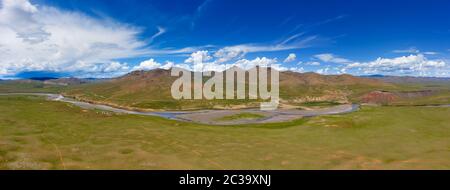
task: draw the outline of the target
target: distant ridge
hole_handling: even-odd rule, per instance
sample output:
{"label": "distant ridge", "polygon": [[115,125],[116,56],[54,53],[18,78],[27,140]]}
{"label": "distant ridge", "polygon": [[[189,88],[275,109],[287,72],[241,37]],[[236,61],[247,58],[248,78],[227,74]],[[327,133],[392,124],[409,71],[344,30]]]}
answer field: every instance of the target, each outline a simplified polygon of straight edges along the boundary
{"label": "distant ridge", "polygon": [[29,77],[31,78],[27,78],[25,79],[34,80],[41,81],[52,80],[59,79],[55,77]]}
{"label": "distant ridge", "polygon": [[45,79],[44,84],[59,85],[67,86],[70,85],[76,85],[83,84],[88,82],[87,80],[71,77],[67,78],[63,78],[53,79],[46,80]]}
{"label": "distant ridge", "polygon": [[450,77],[430,77],[410,76],[394,76],[376,75],[370,75],[366,76],[361,76],[367,78],[371,78],[380,80],[391,83],[430,83],[439,82],[437,83],[444,82],[450,82]]}

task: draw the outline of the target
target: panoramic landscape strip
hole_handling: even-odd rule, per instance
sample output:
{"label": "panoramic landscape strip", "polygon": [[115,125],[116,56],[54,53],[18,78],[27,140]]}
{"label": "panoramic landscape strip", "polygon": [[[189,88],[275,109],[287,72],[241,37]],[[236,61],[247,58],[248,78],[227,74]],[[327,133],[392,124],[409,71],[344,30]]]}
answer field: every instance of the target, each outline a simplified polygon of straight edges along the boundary
{"label": "panoramic landscape strip", "polygon": [[[449,1],[375,1],[347,2],[337,0],[317,1],[231,1],[219,0],[165,1],[155,0],[145,1],[7,0],[0,0],[0,170],[184,170],[181,176],[160,175],[180,185],[193,184],[214,187],[213,183],[227,183],[208,176],[194,176],[190,170],[221,170],[242,172],[229,179],[232,183],[240,177],[251,183],[268,186],[279,183],[280,178],[271,175],[274,170],[450,170],[450,27]],[[255,175],[267,170],[267,174]]]}

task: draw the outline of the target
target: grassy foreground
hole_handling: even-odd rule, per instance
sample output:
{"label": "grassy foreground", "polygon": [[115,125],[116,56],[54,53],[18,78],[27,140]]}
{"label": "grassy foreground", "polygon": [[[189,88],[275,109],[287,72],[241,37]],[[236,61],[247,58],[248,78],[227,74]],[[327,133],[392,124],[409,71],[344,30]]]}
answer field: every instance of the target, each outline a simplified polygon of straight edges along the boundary
{"label": "grassy foreground", "polygon": [[178,122],[147,116],[120,115],[94,110],[86,110],[64,103],[47,101],[39,97],[23,96],[0,96],[0,169],[450,169],[450,108],[440,107],[362,107],[361,111],[350,114],[318,117],[281,124],[233,126],[209,126]]}

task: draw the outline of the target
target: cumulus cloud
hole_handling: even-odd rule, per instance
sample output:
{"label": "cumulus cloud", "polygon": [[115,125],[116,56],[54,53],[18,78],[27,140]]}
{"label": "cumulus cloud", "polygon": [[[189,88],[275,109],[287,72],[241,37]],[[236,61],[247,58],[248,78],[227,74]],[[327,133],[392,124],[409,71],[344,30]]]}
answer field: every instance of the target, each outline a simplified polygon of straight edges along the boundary
{"label": "cumulus cloud", "polygon": [[148,59],[150,60],[146,60],[142,62],[138,65],[133,68],[133,70],[150,70],[161,67],[161,64],[157,62],[153,59]]}
{"label": "cumulus cloud", "polygon": [[37,8],[27,1],[25,0],[4,0],[2,3],[3,7],[0,13],[0,23],[3,25],[8,27],[16,33],[16,37],[28,43],[38,43],[47,39],[51,35],[44,30],[44,24],[38,22],[32,15],[38,11]]}
{"label": "cumulus cloud", "polygon": [[[32,71],[45,71],[69,73],[75,76],[96,77],[108,75],[112,77],[124,73],[126,69],[130,70],[137,69],[168,68],[175,66],[194,69],[222,70],[237,62],[242,63],[246,53],[278,51],[302,48],[309,46],[318,36],[313,36],[302,38],[295,36],[274,45],[269,44],[245,44],[224,47],[218,50],[211,56],[208,51],[198,51],[206,48],[206,46],[188,47],[177,49],[170,48],[158,49],[149,48],[148,44],[165,33],[167,29],[157,26],[158,31],[146,41],[140,40],[139,36],[142,32],[140,28],[108,19],[93,17],[79,12],[69,11],[43,5],[36,5],[27,0],[0,0],[0,77],[13,76],[21,72]],[[133,67],[117,61],[122,59],[158,55],[183,54],[193,53],[183,64],[168,63],[162,64],[150,59],[143,62]],[[252,61],[265,61],[269,58],[260,58]]]}
{"label": "cumulus cloud", "polygon": [[304,69],[300,67],[292,67],[288,68],[279,63],[276,58],[258,57],[250,60],[248,59],[240,59],[230,63],[224,63],[221,61],[217,61],[220,59],[213,60],[208,51],[198,51],[191,54],[190,57],[185,60],[184,64],[173,64],[172,66],[176,67],[180,67],[188,70],[195,71],[222,71],[235,66],[247,70],[257,66],[266,67],[271,67],[281,71],[291,70],[297,72],[303,72]]}
{"label": "cumulus cloud", "polygon": [[199,51],[194,53],[187,59],[186,59],[185,63],[193,63],[188,70],[201,71],[222,71],[232,67],[238,67],[242,69],[247,70],[253,68],[257,66],[266,67],[270,67],[276,69],[280,71],[285,71],[304,72],[303,67],[287,67],[282,64],[278,62],[277,58],[257,57],[253,59],[244,59],[246,58],[239,59],[233,62],[229,62],[225,63],[221,60],[215,56],[217,58],[214,60],[210,57],[208,51]]}
{"label": "cumulus cloud", "polygon": [[[177,67],[197,71],[222,71],[233,66],[237,66],[247,69],[256,66],[269,66],[279,70],[304,71],[303,67],[286,67],[275,58],[259,57],[252,59],[244,59],[248,53],[263,52],[284,51],[309,47],[320,38],[316,36],[303,37],[304,33],[299,33],[272,44],[242,44],[211,50],[211,46],[186,47],[179,49],[170,48],[158,49],[149,48],[148,44],[165,33],[166,29],[162,27],[157,27],[157,32],[146,41],[140,40],[141,29],[136,27],[108,19],[94,17],[78,12],[63,10],[52,7],[32,4],[29,0],[0,0],[0,77],[13,76],[21,72],[32,71],[47,71],[69,73],[81,77],[111,77],[120,75],[132,70],[148,70],[158,68],[168,69],[172,67]],[[438,52],[421,52],[414,47],[404,50],[395,50],[396,53],[412,53],[412,55],[394,58],[379,58],[373,61],[365,62],[355,62],[329,53],[315,55],[313,60],[300,65],[318,66],[322,63],[340,63],[337,67],[324,67],[316,71],[321,73],[344,72],[355,69],[364,73],[406,73],[430,75],[449,76],[449,68],[446,60],[428,59],[424,55],[436,55]],[[154,59],[148,59],[133,67],[124,62],[116,61],[127,58],[144,57],[156,55],[170,55],[173,54],[190,55],[183,63],[177,63],[171,62],[159,63]],[[290,54],[283,62],[291,62],[296,60],[296,54]]]}
{"label": "cumulus cloud", "polygon": [[167,70],[175,66],[174,62],[168,61],[165,62],[167,63],[163,65],[159,68]]}
{"label": "cumulus cloud", "polygon": [[191,54],[190,57],[185,60],[186,65],[187,64],[191,64],[192,66],[190,70],[197,71],[221,71],[225,69],[226,69],[226,65],[218,63],[214,61],[213,62],[209,62],[212,58],[209,54],[209,52],[205,50],[201,51],[198,51]]}
{"label": "cumulus cloud", "polygon": [[[347,59],[337,57],[332,54],[320,54],[313,57],[325,62],[336,63],[344,63],[335,67],[328,66],[317,69],[316,72],[320,74],[337,74],[350,73],[358,75],[376,74],[397,75],[431,76],[441,76],[446,77],[450,76],[449,72],[450,68],[446,60],[438,59],[428,59],[423,52],[418,54],[413,54],[406,56],[391,58],[384,58],[380,57],[373,61],[361,62],[354,62]],[[320,62],[308,62],[304,65],[320,65]]]}
{"label": "cumulus cloud", "polygon": [[0,72],[1,76],[12,75],[25,71],[47,71],[77,73],[84,71],[95,73],[93,71],[103,72],[107,71],[114,75],[113,69],[116,68],[119,74],[121,73],[125,63],[120,63],[122,66],[117,65],[116,59],[140,56],[149,53],[144,48],[145,42],[139,40],[137,36],[141,31],[134,27],[107,19],[101,19],[90,17],[81,13],[65,11],[50,7],[33,5],[28,0],[2,0],[0,12]]}
{"label": "cumulus cloud", "polygon": [[201,64],[205,62],[206,61],[210,60],[213,58],[209,55],[208,51],[204,50],[202,51],[198,51],[191,54],[190,57],[185,60],[185,63]]}
{"label": "cumulus cloud", "polygon": [[[319,68],[314,72],[321,74],[341,74],[345,73],[362,74],[383,74],[406,75],[440,76],[450,76],[448,72],[449,68],[445,60],[436,59],[432,60],[426,58],[424,54],[419,54],[413,55],[392,58],[379,58],[373,61],[365,62],[352,62],[346,61],[344,64],[333,67],[327,66]],[[299,62],[297,67],[286,67],[275,58],[259,57],[252,59],[241,59],[228,63],[222,63],[210,56],[209,52],[205,50],[206,51],[198,51],[193,53],[182,63],[177,64],[169,61],[164,64],[159,63],[152,59],[141,62],[138,66],[134,67],[133,70],[140,69],[146,70],[158,68],[169,69],[172,67],[178,67],[193,71],[222,71],[235,66],[247,70],[256,66],[269,67],[282,71],[305,72],[305,70],[301,65],[317,66],[321,64],[319,62],[311,61],[303,63],[304,62]],[[332,61],[337,57],[332,56],[332,58],[323,56],[323,60]],[[334,61],[340,63],[340,61]]]}
{"label": "cumulus cloud", "polygon": [[234,59],[238,59],[243,57],[247,51],[248,50],[239,46],[231,46],[229,47],[225,47],[221,49],[218,50],[213,56],[217,58],[217,62],[221,63],[229,61]]}
{"label": "cumulus cloud", "polygon": [[156,69],[158,68],[167,70],[172,68],[173,67],[183,68],[187,70],[191,70],[193,68],[187,64],[175,64],[174,62],[170,61],[166,61],[165,64],[162,64],[156,61],[152,58],[151,58],[140,63],[131,70],[151,70]]}
{"label": "cumulus cloud", "polygon": [[279,68],[280,66],[281,65],[277,64],[277,60],[264,57],[260,58],[261,57],[258,57],[252,60],[242,59],[237,61],[232,65],[239,67],[243,69],[250,69],[256,66],[267,67],[271,66],[269,67]]}
{"label": "cumulus cloud", "polygon": [[350,63],[351,61],[347,59],[341,58],[329,53],[324,53],[326,54],[320,54],[313,56],[316,58],[324,62],[332,63],[336,63],[343,64]]}
{"label": "cumulus cloud", "polygon": [[346,68],[351,69],[356,68],[360,70],[365,74],[408,74],[429,75],[433,75],[440,72],[440,70],[447,70],[447,76],[449,75],[448,71],[448,67],[447,63],[443,60],[435,59],[437,60],[431,60],[427,58],[422,54],[404,56],[393,58],[377,58],[376,60],[368,62],[357,62],[349,64]]}
{"label": "cumulus cloud", "polygon": [[258,57],[251,59],[240,59],[230,63],[222,63],[216,60],[213,60],[208,51],[204,50],[192,53],[183,63],[176,63],[168,61],[164,64],[159,63],[152,58],[144,61],[137,65],[131,70],[150,70],[158,68],[165,69],[169,69],[173,67],[177,67],[192,71],[200,72],[211,71],[215,71],[220,72],[235,66],[240,68],[246,70],[253,68],[257,66],[274,68],[280,71],[304,72],[304,67],[286,67],[279,63],[276,58]]}
{"label": "cumulus cloud", "polygon": [[298,38],[302,35],[295,35],[288,38],[281,41],[281,42],[274,45],[256,44],[243,44],[231,46],[227,46],[222,48],[217,51],[213,56],[217,58],[217,62],[221,63],[229,61],[243,58],[247,53],[262,52],[269,52],[289,50],[305,48],[310,46],[316,41],[322,40],[317,36],[309,36],[302,38]]}
{"label": "cumulus cloud", "polygon": [[296,60],[296,54],[292,53],[290,53],[285,59],[283,62],[288,63],[286,62],[291,62]]}

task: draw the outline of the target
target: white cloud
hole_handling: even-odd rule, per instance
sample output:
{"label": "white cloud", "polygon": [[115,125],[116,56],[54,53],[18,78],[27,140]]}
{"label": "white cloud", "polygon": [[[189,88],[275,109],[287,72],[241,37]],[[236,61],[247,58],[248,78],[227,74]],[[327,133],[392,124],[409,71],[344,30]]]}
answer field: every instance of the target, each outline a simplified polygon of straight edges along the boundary
{"label": "white cloud", "polygon": [[[441,76],[449,76],[448,67],[445,60],[432,60],[428,59],[422,54],[398,57],[396,58],[379,58],[373,61],[367,62],[351,62],[347,59],[337,57],[332,54],[319,54],[314,57],[323,61],[346,64],[344,64],[333,67],[328,66],[316,69],[316,72],[322,74],[341,74],[345,73],[362,74],[383,74],[406,75],[418,75]],[[175,66],[195,71],[222,71],[231,67],[236,66],[246,70],[256,66],[271,67],[281,71],[305,72],[305,69],[299,65],[304,65],[319,66],[320,62],[313,61],[302,63],[304,62],[299,62],[297,67],[287,67],[278,62],[276,58],[258,57],[250,60],[244,58],[228,64],[219,62],[213,59],[209,56],[208,51],[199,51],[192,54],[185,62],[185,64],[172,64]]]}
{"label": "white cloud", "polygon": [[176,67],[188,70],[192,70],[192,67],[190,65],[186,64],[176,64],[172,67]]}
{"label": "white cloud", "polygon": [[316,73],[326,75],[335,75],[346,74],[347,72],[347,68],[345,67],[334,67],[326,66],[326,67],[318,69],[315,71]]}
{"label": "white cloud", "polygon": [[296,54],[292,53],[290,53],[285,59],[284,61],[285,63],[295,61],[296,59]]}
{"label": "white cloud", "polygon": [[38,43],[43,41],[47,39],[51,35],[45,31],[42,24],[37,22],[32,15],[37,12],[37,8],[27,1],[23,0],[4,0],[2,3],[3,7],[0,13],[0,23],[8,27],[13,30],[16,34],[17,38],[21,38],[24,42],[33,43]]}
{"label": "white cloud", "polygon": [[325,67],[327,68],[322,68],[317,70],[316,73],[321,74],[329,74],[329,67]]}
{"label": "white cloud", "polygon": [[149,60],[144,61],[139,64],[139,65],[134,67],[133,70],[150,70],[161,67],[161,64],[157,62],[153,59],[149,59]]}
{"label": "white cloud", "polygon": [[159,26],[157,27],[158,31],[158,32],[153,35],[150,40],[150,42],[153,42],[154,39],[160,36],[166,32],[166,29]]}
{"label": "white cloud", "polygon": [[320,40],[317,36],[310,36],[300,39],[298,38],[302,35],[295,35],[274,45],[254,44],[243,44],[231,46],[227,46],[222,48],[217,51],[213,56],[217,58],[217,62],[221,63],[237,59],[243,58],[247,53],[262,52],[270,52],[288,50],[305,48],[311,46],[315,41]]}
{"label": "white cloud", "polygon": [[193,70],[193,68],[191,65],[182,63],[183,64],[175,64],[174,62],[170,61],[166,61],[165,64],[162,64],[156,61],[152,58],[142,62],[138,65],[132,68],[134,69],[131,70],[151,70],[156,69],[158,68],[167,70],[173,68],[171,67],[175,67],[182,68],[188,70]]}
{"label": "white cloud", "polygon": [[82,61],[79,61],[75,63],[77,64],[70,65],[67,69],[68,70],[74,71],[77,76],[80,77],[91,77],[94,75],[98,78],[110,78],[112,74],[113,75],[122,75],[128,73],[130,69],[127,63],[122,63],[114,61],[112,62],[107,63],[97,64],[93,66],[87,63]]}
{"label": "white cloud", "polygon": [[261,52],[265,52],[280,51],[284,50],[295,49],[295,47],[286,46],[282,45],[261,45],[247,44],[243,44],[241,45],[229,46],[219,49],[213,56],[217,58],[217,62],[221,63],[236,59],[239,59],[243,57],[248,53]]}
{"label": "white cloud", "polygon": [[159,68],[167,70],[175,66],[174,62],[168,61],[165,62],[167,63],[163,65]]}
{"label": "white cloud", "polygon": [[198,51],[191,54],[190,57],[185,60],[184,63],[178,64],[168,61],[164,65],[155,61],[153,58],[142,62],[138,65],[132,68],[135,70],[149,70],[159,68],[165,69],[169,69],[172,67],[176,67],[183,68],[187,70],[196,71],[223,71],[234,66],[237,66],[243,69],[249,69],[257,66],[272,67],[281,70],[289,70],[277,63],[277,59],[272,59],[264,57],[260,58],[258,57],[252,60],[242,59],[230,64],[220,63],[215,60],[213,61],[208,51],[204,51]]}
{"label": "white cloud", "polygon": [[210,57],[208,51],[199,51],[192,53],[190,57],[186,59],[184,65],[180,64],[175,64],[174,66],[183,68],[194,71],[223,71],[234,66],[247,70],[257,66],[267,67],[271,67],[281,71],[290,70],[287,68],[278,63],[277,58],[273,59],[264,57],[258,57],[254,59],[250,60],[246,59],[241,59],[236,61],[232,63],[224,63],[218,60],[221,58],[214,60]]}
{"label": "white cloud", "polygon": [[301,32],[296,34],[295,34],[287,38],[280,43],[282,44],[286,44],[300,37],[301,35],[302,37],[305,33],[306,32]]}
{"label": "white cloud", "polygon": [[320,54],[313,56],[316,58],[324,62],[335,63],[344,64],[352,62],[350,60],[338,57],[336,57],[336,56],[332,54],[327,53],[325,54]]}
{"label": "white cloud", "polygon": [[347,69],[354,69],[356,68],[360,70],[365,74],[398,74],[402,75],[406,74],[411,75],[433,75],[440,72],[442,70],[447,70],[447,76],[449,75],[448,70],[448,66],[444,60],[430,60],[426,58],[423,54],[404,56],[388,59],[390,58],[377,58],[376,60],[368,62],[358,62],[347,65]]}
{"label": "white cloud", "polygon": [[198,51],[191,54],[189,58],[187,58],[184,62],[188,64],[192,64],[192,70],[194,71],[198,71],[221,70],[222,68],[222,66],[213,62],[206,62],[212,59],[212,57],[210,56],[208,51],[204,50],[202,51]]}
{"label": "white cloud", "polygon": [[436,55],[440,53],[436,52],[429,51],[427,52],[423,52],[423,54],[428,55]]}
{"label": "white cloud", "polygon": [[[107,19],[99,19],[87,16],[81,13],[65,11],[50,7],[33,5],[28,0],[2,0],[0,12],[0,71],[2,76],[16,74],[20,72],[41,70],[59,72],[79,73],[82,71],[90,71],[97,70],[100,72],[107,72],[98,68],[108,68],[107,71],[114,75],[113,69],[116,68],[120,74],[122,67],[117,67],[116,59],[140,56],[148,53],[148,49],[144,49],[145,42],[138,40],[137,35],[141,32],[137,28]],[[94,77],[96,73],[92,73]]]}
{"label": "white cloud", "polygon": [[228,47],[225,47],[221,49],[218,50],[213,56],[217,58],[217,62],[221,63],[226,62],[231,60],[236,59],[242,58],[245,54],[246,52],[247,54],[246,49],[239,46],[232,46]]}
{"label": "white cloud", "polygon": [[229,64],[217,62],[217,60],[213,60],[209,55],[209,51],[198,51],[193,53],[192,53],[190,57],[186,59],[184,63],[177,64],[173,62],[168,61],[164,64],[161,64],[152,59],[147,60],[142,62],[138,65],[133,68],[133,70],[149,70],[159,68],[165,69],[169,69],[173,67],[177,67],[192,71],[216,71],[220,72],[235,66],[240,68],[246,70],[253,68],[257,66],[266,67],[270,67],[282,71],[304,72],[304,67],[286,67],[279,63],[276,58],[258,57],[250,60],[246,59],[241,59]]}
{"label": "white cloud", "polygon": [[320,64],[320,62],[314,61],[309,61],[311,62],[306,62],[305,65],[315,66],[319,66]]}
{"label": "white cloud", "polygon": [[395,50],[392,52],[397,53],[402,53],[415,54],[419,54],[419,53],[427,55],[436,55],[440,53],[432,51],[422,52],[415,47],[409,47],[411,48],[400,50]]}
{"label": "white cloud", "polygon": [[392,52],[396,53],[406,53],[415,54],[421,52],[415,47],[411,47],[407,49],[395,50]]}
{"label": "white cloud", "polygon": [[247,70],[257,66],[279,68],[280,66],[281,65],[277,64],[277,60],[264,57],[260,58],[261,57],[258,57],[252,60],[243,59],[236,61],[233,65],[233,66],[237,66],[243,69],[245,69]]}
{"label": "white cloud", "polygon": [[292,67],[287,70],[300,73],[303,73],[305,71],[303,67]]}
{"label": "white cloud", "polygon": [[316,36],[309,36],[309,37],[289,43],[284,43],[273,45],[260,45],[250,44],[234,46],[235,47],[239,47],[247,52],[267,52],[278,51],[295,49],[299,49],[309,47],[313,41],[318,39],[318,37]]}
{"label": "white cloud", "polygon": [[204,50],[205,51],[198,51],[191,54],[190,57],[185,60],[185,63],[201,64],[204,63],[204,62],[212,59],[211,55],[210,57],[208,51]]}
{"label": "white cloud", "polygon": [[107,73],[112,77],[123,73],[125,68],[131,68],[125,63],[118,63],[119,59],[158,55],[183,54],[192,53],[184,64],[172,64],[168,63],[156,65],[156,60],[151,64],[146,61],[130,69],[147,69],[158,67],[167,68],[174,65],[185,67],[192,65],[199,65],[203,68],[218,69],[227,68],[221,63],[229,63],[243,58],[246,53],[278,51],[308,47],[313,41],[318,39],[316,35],[299,39],[300,35],[295,36],[274,45],[260,44],[244,44],[225,47],[214,53],[216,60],[212,61],[207,51],[197,51],[211,46],[188,47],[179,49],[170,48],[158,49],[149,48],[148,44],[166,32],[165,28],[157,27],[158,31],[146,41],[140,40],[141,28],[118,22],[108,18],[95,18],[79,12],[69,11],[43,5],[32,4],[29,0],[1,0],[0,13],[0,77],[11,76],[26,71],[48,71],[70,73],[76,76],[81,76],[96,77]]}
{"label": "white cloud", "polygon": [[127,71],[129,67],[128,68],[127,64],[122,63],[118,62],[112,62],[109,64],[105,64],[102,69],[102,66],[100,71],[108,73],[112,72],[121,71]]}
{"label": "white cloud", "polygon": [[[298,41],[296,36],[278,45],[269,45],[247,44],[225,47],[215,52],[214,57],[217,59],[213,61],[208,51],[195,51],[202,48],[189,47],[181,49],[166,49],[156,50],[143,48],[146,44],[138,39],[139,29],[113,21],[93,18],[77,12],[70,12],[44,6],[36,6],[25,0],[3,0],[0,12],[0,31],[1,35],[0,58],[0,75],[12,75],[22,71],[45,70],[49,71],[79,73],[84,76],[89,75],[95,76],[106,75],[116,75],[125,73],[130,69],[127,64],[114,61],[115,59],[132,57],[153,54],[173,54],[194,52],[186,59],[184,64],[175,64],[171,61],[164,64],[159,63],[152,59],[144,61],[135,66],[131,70],[148,70],[158,68],[167,69],[174,66],[197,71],[213,70],[220,71],[235,65],[245,68],[256,66],[270,66],[283,70],[288,70],[279,64],[276,59],[270,59],[265,57],[248,60],[242,58],[246,53],[276,51],[306,47],[309,42],[315,39],[315,36]],[[158,26],[158,32],[151,37],[150,42],[166,32],[164,28]],[[221,64],[237,59],[241,59],[231,64]]]}
{"label": "white cloud", "polygon": [[[282,70],[303,71],[303,67],[285,67],[274,58],[260,57],[250,60],[244,58],[247,53],[281,51],[305,48],[320,39],[316,36],[303,37],[304,33],[299,33],[271,45],[265,44],[243,44],[224,47],[212,53],[203,49],[209,49],[213,46],[186,47],[179,49],[170,48],[158,49],[148,48],[148,44],[165,33],[166,29],[162,27],[157,27],[158,31],[146,41],[140,40],[141,29],[106,18],[95,18],[79,12],[68,11],[41,5],[35,5],[26,0],[0,0],[0,77],[11,76],[24,71],[47,71],[72,73],[76,76],[91,77],[105,76],[110,77],[120,75],[134,69],[145,69],[179,67],[191,70],[209,70],[220,71],[233,66],[239,66],[247,69],[256,66],[269,66]],[[426,58],[425,55],[436,55],[438,52],[422,52],[413,47],[405,50],[394,50],[398,53],[413,53],[413,55],[394,58],[379,58],[375,61],[365,62],[355,62],[328,53],[315,55],[316,60],[304,63],[304,65],[320,66],[318,61],[330,63],[341,63],[344,68],[339,67],[341,72],[356,69],[366,73],[394,73],[398,72],[411,73],[449,75],[448,61],[436,59],[432,60]],[[148,59],[131,68],[127,63],[118,62],[120,59],[154,55],[169,55],[171,54],[191,54],[183,63],[175,63],[171,62],[159,63],[153,59]],[[295,54],[290,54],[283,62],[295,61]],[[328,67],[320,70],[323,74],[338,69]]]}

